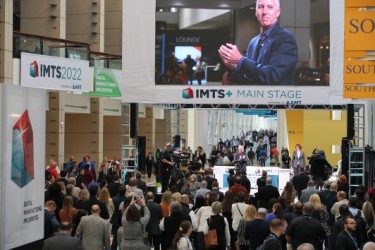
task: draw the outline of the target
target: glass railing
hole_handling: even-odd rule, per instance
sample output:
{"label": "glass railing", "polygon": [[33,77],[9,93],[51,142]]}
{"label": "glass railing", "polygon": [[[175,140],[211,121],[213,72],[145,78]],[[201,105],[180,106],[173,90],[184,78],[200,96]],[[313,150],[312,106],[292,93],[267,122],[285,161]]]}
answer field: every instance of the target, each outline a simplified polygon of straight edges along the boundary
{"label": "glass railing", "polygon": [[19,32],[13,32],[13,58],[20,58],[22,52],[32,53],[44,55],[60,57],[73,59],[88,60],[90,61],[90,66],[95,67],[118,69],[122,69],[122,59],[121,55],[116,55],[91,51],[88,43],[74,41],[30,34]]}

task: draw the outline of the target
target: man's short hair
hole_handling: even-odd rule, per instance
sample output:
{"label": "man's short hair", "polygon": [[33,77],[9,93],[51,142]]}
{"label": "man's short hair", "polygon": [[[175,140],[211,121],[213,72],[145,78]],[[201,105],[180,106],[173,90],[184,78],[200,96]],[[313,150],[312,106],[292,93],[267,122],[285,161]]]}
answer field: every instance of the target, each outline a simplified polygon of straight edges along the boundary
{"label": "man's short hair", "polygon": [[303,209],[303,213],[307,215],[312,215],[314,211],[314,205],[310,202],[308,202],[304,204]]}
{"label": "man's short hair", "polygon": [[315,186],[315,182],[313,180],[309,180],[308,182],[308,186],[311,187],[311,186]]}
{"label": "man's short hair", "polygon": [[363,250],[371,250],[375,249],[375,243],[373,242],[368,242],[363,246]]}
{"label": "man's short hair", "polygon": [[200,187],[203,188],[207,188],[207,181],[203,180],[202,180],[200,184]]}
{"label": "man's short hair", "polygon": [[344,191],[340,191],[337,193],[337,197],[339,197],[343,199],[346,199],[346,193]]}
{"label": "man's short hair", "polygon": [[304,243],[302,244],[297,247],[297,250],[315,250],[314,246],[312,244],[308,243]]}
{"label": "man's short hair", "polygon": [[212,187],[218,187],[219,186],[218,181],[213,181],[212,183]]}
{"label": "man's short hair", "polygon": [[125,188],[122,184],[118,189],[119,193],[119,195],[125,195],[126,191],[126,186]]}
{"label": "man's short hair", "polygon": [[175,201],[173,201],[170,206],[170,212],[172,213],[181,212],[182,208],[181,204],[179,202]]}
{"label": "man's short hair", "polygon": [[347,216],[351,215],[351,212],[349,210],[349,206],[345,204],[341,204],[343,205],[340,205],[339,210],[339,214],[344,217]]}
{"label": "man's short hair", "polygon": [[72,230],[73,226],[71,223],[67,222],[62,222],[59,226],[59,230],[62,231],[68,231]]}
{"label": "man's short hair", "polygon": [[266,208],[262,208],[262,207],[258,209],[257,212],[259,214],[267,215],[268,213],[267,209]]}
{"label": "man's short hair", "polygon": [[278,219],[274,219],[272,220],[271,220],[270,224],[270,228],[274,230],[276,230],[280,227],[284,225],[283,224],[282,220]]}
{"label": "man's short hair", "polygon": [[241,184],[242,180],[243,179],[239,176],[238,175],[235,179],[235,184]]}
{"label": "man's short hair", "polygon": [[56,203],[52,200],[48,200],[47,202],[46,200],[45,206],[48,207],[55,207],[56,208],[57,207]]}
{"label": "man's short hair", "polygon": [[154,195],[153,192],[147,192],[146,197],[147,200],[153,200],[154,199]]}

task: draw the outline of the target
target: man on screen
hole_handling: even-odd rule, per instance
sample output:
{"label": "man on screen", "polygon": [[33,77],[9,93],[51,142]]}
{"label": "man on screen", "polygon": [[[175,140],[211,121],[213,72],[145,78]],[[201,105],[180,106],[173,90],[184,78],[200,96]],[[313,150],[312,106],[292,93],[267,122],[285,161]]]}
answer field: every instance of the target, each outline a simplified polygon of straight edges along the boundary
{"label": "man on screen", "polygon": [[228,43],[220,47],[219,52],[220,56],[224,64],[231,70],[228,74],[228,80],[236,84],[258,84],[281,85],[288,85],[293,84],[295,67],[297,62],[298,56],[296,41],[292,34],[279,24],[278,19],[280,12],[280,0],[257,0],[256,7],[256,16],[260,25],[261,33],[250,41],[246,56],[242,55],[236,45]]}

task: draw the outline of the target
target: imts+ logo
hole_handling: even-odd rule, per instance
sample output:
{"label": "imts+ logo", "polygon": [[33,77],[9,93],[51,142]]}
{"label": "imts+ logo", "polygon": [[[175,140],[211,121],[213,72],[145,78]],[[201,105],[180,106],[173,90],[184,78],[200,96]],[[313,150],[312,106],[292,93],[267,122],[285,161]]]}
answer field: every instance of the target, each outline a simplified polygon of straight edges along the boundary
{"label": "imts+ logo", "polygon": [[182,97],[185,99],[190,99],[194,98],[193,90],[189,87],[189,88],[184,89],[182,93]]}
{"label": "imts+ logo", "polygon": [[34,60],[30,65],[30,72],[29,70],[30,76],[34,78],[39,76],[39,70],[37,62]]}
{"label": "imts+ logo", "polygon": [[196,89],[195,97],[198,98],[218,98],[222,99],[226,97],[231,97],[233,93],[229,90],[227,91],[224,89]]}

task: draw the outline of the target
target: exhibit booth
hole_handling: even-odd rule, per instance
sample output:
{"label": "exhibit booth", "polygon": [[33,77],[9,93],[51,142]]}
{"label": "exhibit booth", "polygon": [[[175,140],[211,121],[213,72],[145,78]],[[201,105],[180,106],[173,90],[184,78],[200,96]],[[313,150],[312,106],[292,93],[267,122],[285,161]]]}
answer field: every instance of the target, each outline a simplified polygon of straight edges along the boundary
{"label": "exhibit booth", "polygon": [[[250,181],[251,185],[251,190],[252,188],[251,194],[256,193],[258,188],[257,185],[257,179],[261,177],[263,170],[267,172],[268,177],[272,178],[272,185],[276,187],[280,190],[284,189],[285,185],[290,179],[290,169],[285,169],[277,167],[267,167],[251,166],[247,166],[246,169],[247,177]],[[229,189],[229,184],[228,186],[227,178],[229,175],[229,169],[236,167],[234,166],[214,166],[213,171],[214,176],[217,180],[219,184],[220,189],[225,190]]]}

